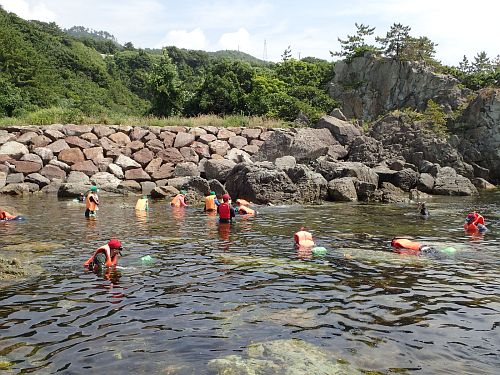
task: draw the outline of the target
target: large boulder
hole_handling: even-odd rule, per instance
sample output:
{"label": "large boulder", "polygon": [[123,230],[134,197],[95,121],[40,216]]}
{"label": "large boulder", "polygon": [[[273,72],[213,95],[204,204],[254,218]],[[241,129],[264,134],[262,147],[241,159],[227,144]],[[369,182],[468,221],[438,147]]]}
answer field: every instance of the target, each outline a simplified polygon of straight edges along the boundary
{"label": "large boulder", "polygon": [[91,182],[96,185],[100,188],[104,190],[110,190],[114,191],[120,184],[121,182],[122,181],[112,174],[107,172],[99,172],[95,174],[90,178]]}
{"label": "large boulder", "polygon": [[7,173],[2,171],[0,171],[0,188],[2,188],[6,185],[6,181]]}
{"label": "large boulder", "polygon": [[66,178],[66,172],[60,168],[54,165],[46,165],[41,169],[39,173],[43,176],[47,178],[52,181],[52,180],[56,179],[61,180],[65,180]]}
{"label": "large boulder", "polygon": [[22,183],[18,183],[8,184],[1,189],[0,188],[0,193],[10,195],[23,195],[39,191],[39,187],[37,184],[28,182],[24,182]]}
{"label": "large boulder", "polygon": [[298,129],[295,135],[290,149],[289,154],[295,157],[298,162],[308,162],[316,159],[321,156],[326,155],[330,146],[336,145],[338,143],[327,129],[314,129],[305,128],[301,129]]}
{"label": "large boulder", "polygon": [[173,147],[178,148],[180,148],[188,146],[193,142],[195,141],[195,135],[188,133],[181,132],[176,135]]}
{"label": "large boulder", "polygon": [[114,163],[115,164],[117,165],[125,171],[136,168],[141,168],[141,164],[127,156],[120,154],[116,159]]}
{"label": "large boulder", "polygon": [[[47,178],[38,173],[31,173],[25,177],[25,181],[30,183],[34,183],[38,185],[41,188],[45,186],[50,184],[50,180]],[[0,188],[1,186],[1,181],[0,183]]]}
{"label": "large boulder", "polygon": [[90,178],[85,173],[77,171],[71,171],[66,180],[66,183],[75,184],[85,185],[89,185],[90,183]]}
{"label": "large boulder", "polygon": [[294,136],[288,132],[280,130],[271,133],[270,137],[262,144],[259,150],[252,158],[256,161],[269,161],[274,162],[278,158],[290,155],[289,151],[293,142]]}
{"label": "large boulder", "polygon": [[306,203],[318,203],[321,201],[326,199],[328,195],[328,182],[322,175],[311,170],[306,166],[302,164],[299,164],[294,167],[284,170],[291,180],[297,187],[301,202]]}
{"label": "large boulder", "polygon": [[210,190],[210,186],[207,180],[200,177],[179,177],[168,180],[167,184],[179,190],[187,190],[187,201],[191,204],[194,202],[201,202],[205,196],[209,194]]}
{"label": "large boulder", "polygon": [[53,157],[54,156],[52,150],[48,148],[44,147],[38,147],[33,149],[33,152],[41,158],[44,163],[48,163]]}
{"label": "large boulder", "polygon": [[324,128],[328,129],[334,137],[341,145],[345,146],[349,146],[355,138],[361,136],[362,132],[359,128],[352,124],[348,122],[335,117],[326,115],[321,118],[314,126],[319,129]]}
{"label": "large boulder", "polygon": [[91,176],[100,171],[98,169],[97,167],[92,161],[88,160],[85,161],[76,163],[75,164],[71,166],[71,170],[74,171],[79,171],[84,173],[89,176]]}
{"label": "large boulder", "polygon": [[62,139],[59,139],[46,146],[49,149],[55,154],[59,154],[62,150],[68,149],[70,148],[66,141]]}
{"label": "large boulder", "polygon": [[355,138],[351,141],[348,156],[349,161],[358,162],[362,162],[369,166],[373,166],[378,164],[383,161],[386,157],[386,153],[383,146],[381,142],[371,137],[367,136],[360,136]]}
{"label": "large boulder", "polygon": [[6,155],[14,159],[18,159],[22,157],[24,155],[28,154],[29,152],[28,148],[23,144],[15,141],[9,141],[0,146],[0,155]]}
{"label": "large boulder", "polygon": [[235,162],[230,160],[224,159],[219,160],[215,159],[209,159],[204,165],[205,174],[207,179],[215,179],[222,182],[226,181],[227,177],[236,164]]}
{"label": "large boulder", "polygon": [[274,162],[277,168],[284,170],[295,167],[297,163],[295,158],[292,156],[282,156],[284,157],[277,158]]}
{"label": "large boulder", "polygon": [[11,163],[15,166],[15,170],[18,172],[26,174],[34,173],[39,171],[42,167],[43,166],[39,163],[30,161],[19,161],[15,160]]}
{"label": "large boulder", "polygon": [[80,136],[83,134],[88,133],[92,131],[92,126],[86,125],[67,124],[62,127],[62,131],[65,135],[70,136]]}
{"label": "large boulder", "polygon": [[191,162],[183,162],[185,163],[180,163],[176,165],[174,171],[174,176],[176,177],[193,176],[200,176],[200,172],[197,165],[195,163]]}
{"label": "large boulder", "polygon": [[350,177],[344,177],[342,178],[335,179],[328,182],[328,194],[329,200],[335,201],[352,202],[357,201],[357,195],[355,186],[354,182],[354,178]]}
{"label": "large boulder", "polygon": [[251,157],[248,153],[243,150],[237,149],[238,148],[233,148],[226,154],[225,158],[234,162],[237,163],[245,162],[246,163],[252,163],[252,161]]}
{"label": "large boulder", "polygon": [[227,191],[222,183],[217,180],[213,179],[212,179],[208,181],[210,190],[215,192],[218,197],[222,196],[222,195],[227,193]]}
{"label": "large boulder", "polygon": [[278,131],[272,132],[270,136],[264,143],[252,158],[257,161],[274,161],[278,158],[288,155],[294,156],[298,162],[308,162],[313,160],[328,153],[330,146],[338,145],[338,143],[327,129],[315,129],[306,128],[298,129],[295,134],[285,131]]}
{"label": "large boulder", "polygon": [[128,180],[143,181],[147,181],[151,180],[151,177],[141,168],[135,168],[133,169],[129,169],[125,171],[125,179]]}
{"label": "large boulder", "polygon": [[417,182],[417,184],[416,188],[420,191],[421,191],[425,193],[432,193],[435,183],[435,181],[433,176],[427,173],[421,173]]}
{"label": "large boulder", "polygon": [[290,201],[297,201],[298,195],[297,187],[293,183],[285,172],[276,168],[272,163],[260,163],[248,164],[242,163],[235,166],[227,177],[225,187],[231,196],[243,198],[256,203],[274,203]]}
{"label": "large boulder", "polygon": [[380,194],[379,200],[384,203],[403,203],[409,201],[408,194],[401,189],[388,182],[382,182],[379,190]]}
{"label": "large boulder", "polygon": [[364,164],[357,162],[342,162],[325,158],[318,159],[318,164],[315,171],[321,174],[329,181],[333,179],[344,177],[355,177],[360,181],[364,181],[378,186],[378,180],[379,178],[376,172]]}
{"label": "large boulder", "polygon": [[84,194],[90,189],[91,185],[87,185],[79,183],[65,183],[61,184],[57,193],[58,197],[72,197],[70,198],[78,197],[81,195],[79,194]]}
{"label": "large boulder", "polygon": [[466,196],[473,195],[478,193],[477,189],[468,178],[457,174],[455,170],[449,167],[442,167],[439,171],[436,177],[434,186],[432,192],[433,194],[442,195],[451,195]]}
{"label": "large boulder", "polygon": [[58,160],[63,162],[69,165],[72,165],[77,163],[82,162],[86,159],[82,151],[78,148],[68,148],[70,149],[65,149],[60,152],[58,156]]}

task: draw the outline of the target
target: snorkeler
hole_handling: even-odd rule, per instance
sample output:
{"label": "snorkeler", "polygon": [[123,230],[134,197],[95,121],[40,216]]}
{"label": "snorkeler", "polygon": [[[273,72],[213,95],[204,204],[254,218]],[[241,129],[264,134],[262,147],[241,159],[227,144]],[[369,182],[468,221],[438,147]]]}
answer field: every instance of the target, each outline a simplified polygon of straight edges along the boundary
{"label": "snorkeler", "polygon": [[487,231],[487,227],[485,226],[485,222],[484,217],[480,214],[474,211],[474,212],[468,214],[465,220],[464,226],[463,226],[466,231],[471,232],[483,232]]}
{"label": "snorkeler", "polygon": [[98,248],[90,258],[84,263],[84,267],[89,269],[95,271],[110,267],[116,267],[118,260],[118,255],[122,256],[121,252],[122,248],[122,245],[120,241],[116,239],[111,239],[107,244],[102,246]]}
{"label": "snorkeler", "polygon": [[422,219],[428,219],[430,215],[430,214],[425,202],[419,202],[418,207],[420,215]]}

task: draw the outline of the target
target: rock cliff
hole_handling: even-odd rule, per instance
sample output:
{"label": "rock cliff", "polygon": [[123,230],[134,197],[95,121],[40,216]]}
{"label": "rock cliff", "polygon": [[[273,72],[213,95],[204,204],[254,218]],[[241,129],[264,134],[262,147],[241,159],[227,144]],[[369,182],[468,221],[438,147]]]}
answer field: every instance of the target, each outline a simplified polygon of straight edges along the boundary
{"label": "rock cliff", "polygon": [[444,107],[446,112],[450,112],[456,109],[464,102],[469,90],[460,88],[456,79],[448,75],[439,74],[423,64],[386,58],[367,56],[353,58],[351,61],[341,61],[337,62],[334,69],[335,75],[329,86],[330,95],[341,104],[342,111],[346,117],[367,120],[372,120],[392,110],[409,107],[419,110],[424,110],[429,99],[431,99]]}

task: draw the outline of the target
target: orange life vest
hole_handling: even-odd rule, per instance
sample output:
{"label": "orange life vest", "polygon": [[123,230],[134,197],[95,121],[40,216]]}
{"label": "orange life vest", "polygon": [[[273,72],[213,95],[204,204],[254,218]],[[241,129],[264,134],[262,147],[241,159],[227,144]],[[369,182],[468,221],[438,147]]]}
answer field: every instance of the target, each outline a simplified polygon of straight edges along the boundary
{"label": "orange life vest", "polygon": [[477,226],[479,224],[485,225],[484,217],[482,215],[478,214],[476,214],[476,218],[473,223],[473,224]]}
{"label": "orange life vest", "polygon": [[464,230],[472,232],[479,231],[478,225],[480,224],[484,226],[485,225],[485,221],[483,216],[475,212],[473,213],[474,217],[474,221],[473,221],[469,223],[468,222],[464,223]]}
{"label": "orange life vest", "polygon": [[12,215],[6,211],[0,211],[0,220],[11,220],[16,218],[16,216]]}
{"label": "orange life vest", "polygon": [[178,194],[173,198],[171,202],[171,206],[176,207],[182,207],[186,206],[185,202],[184,201],[184,195],[180,194]]}
{"label": "orange life vest", "polygon": [[139,198],[137,202],[135,208],[136,210],[141,211],[146,211],[149,209],[148,200],[147,198]]}
{"label": "orange life vest", "polygon": [[112,259],[111,255],[111,251],[110,246],[106,244],[97,249],[91,257],[84,263],[84,267],[89,268],[89,266],[93,261],[95,257],[98,253],[104,253],[106,258],[105,266],[108,267],[113,267],[117,265],[118,257],[118,255],[115,255]]}
{"label": "orange life vest", "polygon": [[236,202],[238,205],[243,206],[249,206],[251,203],[243,199],[237,199]]}
{"label": "orange life vest", "polygon": [[[90,192],[87,194],[86,201],[86,208],[90,211],[96,211],[97,206],[98,198],[96,194],[92,192]],[[93,199],[93,201],[90,200],[91,196]]]}
{"label": "orange life vest", "polygon": [[214,195],[210,195],[206,197],[205,198],[205,210],[208,211],[214,211],[216,210],[216,206],[215,202],[216,196]]}
{"label": "orange life vest", "polygon": [[464,227],[464,230],[471,232],[479,231],[479,229],[477,225],[473,223],[467,224],[469,223],[465,223],[463,227]]}
{"label": "orange life vest", "polygon": [[301,231],[296,232],[294,235],[294,240],[296,244],[300,246],[311,247],[315,245],[314,240],[313,242],[312,234],[306,231],[301,230]]}
{"label": "orange life vest", "polygon": [[420,250],[422,246],[420,243],[407,239],[401,238],[396,238],[392,240],[391,245],[397,249],[406,249],[416,251],[420,251]]}
{"label": "orange life vest", "polygon": [[255,211],[252,209],[248,207],[241,205],[243,206],[239,206],[238,213],[244,215],[255,215]]}

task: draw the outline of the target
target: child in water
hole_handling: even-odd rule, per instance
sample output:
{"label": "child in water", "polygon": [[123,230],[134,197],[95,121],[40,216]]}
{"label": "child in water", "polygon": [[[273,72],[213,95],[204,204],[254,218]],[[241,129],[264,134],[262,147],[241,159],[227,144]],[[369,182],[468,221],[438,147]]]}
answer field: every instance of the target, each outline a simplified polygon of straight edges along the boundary
{"label": "child in water", "polygon": [[108,243],[98,248],[90,258],[84,263],[84,267],[88,268],[90,270],[95,271],[100,270],[111,267],[116,267],[118,260],[118,255],[122,256],[121,252],[123,248],[120,241],[116,239],[111,239]]}
{"label": "child in water", "polygon": [[421,216],[421,218],[425,219],[429,218],[430,214],[428,209],[426,206],[425,202],[419,202],[418,206],[419,212]]}

